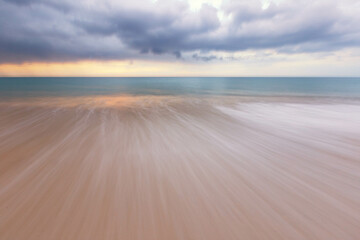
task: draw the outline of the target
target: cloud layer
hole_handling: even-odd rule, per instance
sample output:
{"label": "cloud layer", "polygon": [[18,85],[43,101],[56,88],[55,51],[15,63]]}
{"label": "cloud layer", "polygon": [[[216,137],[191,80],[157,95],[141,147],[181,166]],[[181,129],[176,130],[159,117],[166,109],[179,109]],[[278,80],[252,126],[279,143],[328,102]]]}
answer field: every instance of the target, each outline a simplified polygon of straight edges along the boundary
{"label": "cloud layer", "polygon": [[138,0],[126,1],[83,0],[75,1],[65,0],[60,2],[53,0],[0,0],[0,63],[17,63],[37,61],[70,61],[94,59],[99,60],[143,59],[177,59],[203,61],[222,60],[222,57],[216,56],[217,52],[233,53],[248,50],[270,49],[281,53],[330,52],[349,47],[360,47],[360,2],[356,0],[285,0],[276,3],[272,2],[265,8],[261,1],[251,0],[224,1],[218,9],[206,3],[200,9],[193,11],[187,2],[175,0],[142,1]]}

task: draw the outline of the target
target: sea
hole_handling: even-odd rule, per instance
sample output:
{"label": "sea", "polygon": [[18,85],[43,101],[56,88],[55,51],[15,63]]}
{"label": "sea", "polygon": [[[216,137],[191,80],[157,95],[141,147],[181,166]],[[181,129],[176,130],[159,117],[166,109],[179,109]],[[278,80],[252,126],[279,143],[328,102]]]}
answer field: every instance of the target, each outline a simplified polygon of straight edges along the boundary
{"label": "sea", "polygon": [[109,77],[105,78],[97,77],[32,77],[4,78],[0,78],[0,97],[31,97],[54,96],[83,96],[106,95],[166,95],[171,96],[175,95],[192,96],[304,96],[327,97],[360,97],[360,78],[322,77],[130,77]]}

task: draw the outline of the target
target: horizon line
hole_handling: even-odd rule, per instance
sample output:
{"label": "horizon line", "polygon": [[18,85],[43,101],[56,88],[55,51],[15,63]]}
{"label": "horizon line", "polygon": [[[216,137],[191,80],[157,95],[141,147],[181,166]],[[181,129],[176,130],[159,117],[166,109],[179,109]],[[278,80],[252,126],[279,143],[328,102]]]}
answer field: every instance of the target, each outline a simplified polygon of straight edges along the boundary
{"label": "horizon line", "polygon": [[360,74],[359,76],[290,76],[278,76],[274,75],[264,76],[65,76],[13,76],[1,76],[0,74],[0,78],[275,78],[273,77],[280,78],[332,78],[360,78]]}

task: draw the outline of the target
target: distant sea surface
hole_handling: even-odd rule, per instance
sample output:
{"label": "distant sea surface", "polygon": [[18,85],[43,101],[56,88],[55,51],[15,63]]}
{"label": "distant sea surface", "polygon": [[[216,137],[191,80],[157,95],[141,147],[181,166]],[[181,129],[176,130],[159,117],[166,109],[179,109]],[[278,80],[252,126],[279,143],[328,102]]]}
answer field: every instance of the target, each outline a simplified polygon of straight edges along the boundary
{"label": "distant sea surface", "polygon": [[0,78],[0,240],[60,240],[64,239],[109,240],[239,240],[277,240],[281,239],[302,240],[354,240],[360,237],[360,78],[163,78]]}
{"label": "distant sea surface", "polygon": [[212,95],[235,96],[315,96],[342,97],[360,97],[360,78],[339,78],[285,77],[228,77],[224,78],[218,77],[206,77],[202,78],[198,77],[151,77],[145,78],[141,77],[131,78],[91,78],[85,77],[75,78],[71,77],[61,78],[53,78],[49,77],[35,78],[0,78],[0,97],[28,97],[51,96],[75,96],[98,95],[119,95],[124,94],[129,95]]}

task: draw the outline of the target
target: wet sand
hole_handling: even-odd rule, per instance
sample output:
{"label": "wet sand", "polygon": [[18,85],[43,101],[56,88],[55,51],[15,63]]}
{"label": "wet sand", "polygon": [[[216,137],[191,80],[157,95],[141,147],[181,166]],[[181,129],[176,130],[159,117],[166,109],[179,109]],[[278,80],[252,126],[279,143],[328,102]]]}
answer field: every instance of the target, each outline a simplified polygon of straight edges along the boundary
{"label": "wet sand", "polygon": [[14,100],[0,103],[0,240],[55,240],[59,239],[100,240],[120,239],[159,240],[180,239],[209,240],[232,239],[357,240],[360,235],[360,104],[337,102],[310,102],[277,100],[269,101],[257,101],[215,100],[163,97],[146,97],[118,96],[120,97],[56,98],[40,99],[36,101]]}

